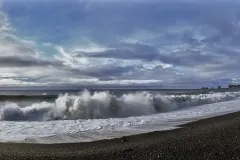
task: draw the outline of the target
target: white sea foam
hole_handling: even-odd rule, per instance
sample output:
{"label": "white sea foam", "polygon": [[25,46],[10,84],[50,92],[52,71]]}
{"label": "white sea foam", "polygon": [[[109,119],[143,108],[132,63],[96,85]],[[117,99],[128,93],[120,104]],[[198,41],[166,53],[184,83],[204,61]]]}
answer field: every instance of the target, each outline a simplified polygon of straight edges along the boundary
{"label": "white sea foam", "polygon": [[190,107],[165,113],[160,113],[152,115],[132,117],[122,118],[94,119],[90,119],[86,120],[82,119],[76,120],[69,120],[47,121],[38,122],[38,121],[29,122],[25,121],[18,122],[14,121],[0,121],[0,127],[1,130],[0,135],[0,141],[6,142],[7,141],[23,142],[36,143],[53,143],[76,142],[90,141],[109,138],[118,137],[124,135],[128,135],[158,130],[173,129],[177,125],[200,119],[224,114],[233,112],[240,111],[240,99],[236,99],[236,100],[203,105],[195,107]]}
{"label": "white sea foam", "polygon": [[0,106],[0,119],[8,121],[39,121],[62,120],[92,119],[120,118],[147,115],[149,115],[177,110],[181,108],[187,107],[191,107],[200,105],[232,100],[240,96],[240,92],[210,93],[212,94],[186,95],[163,95],[154,93],[146,92],[130,93],[119,96],[114,95],[107,92],[94,92],[92,95],[89,91],[85,90],[77,95],[68,95],[70,94],[61,95],[56,99],[55,103],[48,103],[46,102],[36,103],[29,106],[21,107],[18,104],[9,102]]}

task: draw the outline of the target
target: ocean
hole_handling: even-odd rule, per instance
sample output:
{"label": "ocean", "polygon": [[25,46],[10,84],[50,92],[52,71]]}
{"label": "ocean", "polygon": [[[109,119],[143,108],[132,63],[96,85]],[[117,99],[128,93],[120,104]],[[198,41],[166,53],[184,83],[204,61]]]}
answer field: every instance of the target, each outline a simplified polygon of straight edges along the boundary
{"label": "ocean", "polygon": [[5,90],[0,90],[0,142],[7,142],[42,143],[54,143],[85,142],[103,139],[106,139],[154,131],[175,129],[179,125],[198,120],[219,115],[240,111],[240,91],[236,90],[223,89],[217,90],[142,90],[113,89],[109,90],[103,89],[97,90]]}

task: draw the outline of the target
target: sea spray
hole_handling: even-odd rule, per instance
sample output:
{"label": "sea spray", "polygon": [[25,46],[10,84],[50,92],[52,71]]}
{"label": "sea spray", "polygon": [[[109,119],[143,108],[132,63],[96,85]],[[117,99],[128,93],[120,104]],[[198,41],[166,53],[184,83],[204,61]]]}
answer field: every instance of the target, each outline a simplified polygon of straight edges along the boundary
{"label": "sea spray", "polygon": [[33,104],[29,106],[21,107],[16,103],[10,102],[0,106],[0,119],[8,121],[38,121],[61,120],[89,119],[95,119],[118,118],[138,116],[155,114],[157,113],[168,112],[186,107],[191,107],[206,104],[225,101],[232,100],[240,96],[240,92],[210,93],[212,94],[184,95],[163,95],[158,93],[144,92],[128,93],[117,96],[108,92],[96,92],[92,93],[86,90],[76,95],[72,95],[68,94],[61,95],[56,99],[54,103],[45,102],[37,103]]}

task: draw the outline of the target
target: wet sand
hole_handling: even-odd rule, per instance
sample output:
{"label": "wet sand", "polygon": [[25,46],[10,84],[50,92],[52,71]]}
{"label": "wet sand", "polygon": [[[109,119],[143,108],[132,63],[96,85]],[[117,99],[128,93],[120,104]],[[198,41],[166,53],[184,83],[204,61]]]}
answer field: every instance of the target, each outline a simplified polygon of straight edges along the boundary
{"label": "wet sand", "polygon": [[175,159],[179,160],[212,159],[224,160],[235,159],[240,159],[240,112],[207,119],[180,126],[182,128],[169,131],[159,131],[143,134],[108,140],[103,140],[94,142],[65,144],[32,144],[0,143],[0,159],[14,159],[43,160],[47,159],[58,160],[62,159],[99,160],[109,159],[110,160],[129,160],[133,159],[146,160],[150,160],[159,159],[163,160],[167,159],[171,160]]}

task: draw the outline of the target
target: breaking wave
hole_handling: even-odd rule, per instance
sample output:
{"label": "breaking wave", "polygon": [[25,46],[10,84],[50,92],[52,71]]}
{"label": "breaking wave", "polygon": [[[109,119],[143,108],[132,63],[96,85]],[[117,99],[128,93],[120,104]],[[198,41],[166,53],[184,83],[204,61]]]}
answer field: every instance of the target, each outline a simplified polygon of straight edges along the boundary
{"label": "breaking wave", "polygon": [[60,120],[92,119],[116,118],[147,115],[154,114],[162,112],[167,112],[175,110],[186,107],[191,107],[206,104],[219,102],[231,100],[236,98],[240,96],[240,92],[210,93],[212,94],[186,95],[163,95],[154,93],[146,92],[130,93],[119,96],[114,95],[107,92],[95,92],[91,94],[89,91],[85,90],[77,95],[68,95],[70,94],[61,95],[56,99],[54,103],[44,102],[32,104],[31,106],[20,107],[18,104],[9,102],[1,106],[0,107],[0,119],[8,121],[37,121]]}

